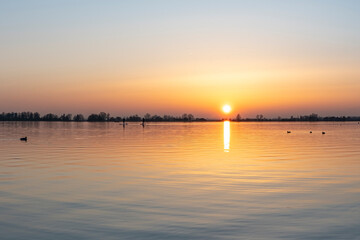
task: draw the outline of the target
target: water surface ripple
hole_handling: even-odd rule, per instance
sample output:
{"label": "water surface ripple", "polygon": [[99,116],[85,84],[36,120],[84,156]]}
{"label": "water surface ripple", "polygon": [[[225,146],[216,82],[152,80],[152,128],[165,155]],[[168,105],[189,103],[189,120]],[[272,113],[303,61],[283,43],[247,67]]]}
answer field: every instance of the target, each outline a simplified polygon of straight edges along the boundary
{"label": "water surface ripple", "polygon": [[[124,128],[117,123],[31,122],[0,122],[0,227],[1,239],[313,239],[360,239],[360,126],[356,123],[241,123],[231,122],[228,127],[221,123],[150,123],[144,128],[137,123],[130,123]],[[20,142],[19,137],[28,136],[28,142]]]}

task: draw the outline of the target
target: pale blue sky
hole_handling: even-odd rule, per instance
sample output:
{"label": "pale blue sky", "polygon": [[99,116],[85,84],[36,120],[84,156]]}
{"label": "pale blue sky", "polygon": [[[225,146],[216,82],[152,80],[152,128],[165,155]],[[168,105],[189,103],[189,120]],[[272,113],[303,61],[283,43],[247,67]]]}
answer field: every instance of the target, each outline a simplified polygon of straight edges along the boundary
{"label": "pale blue sky", "polygon": [[[249,115],[259,112],[284,115],[295,108],[291,114],[303,114],[315,111],[325,114],[359,114],[360,99],[355,96],[360,90],[359,78],[360,54],[360,1],[321,0],[303,1],[280,0],[248,1],[69,1],[12,1],[0,1],[0,111],[69,111],[92,112],[104,109],[113,113],[174,112],[189,110],[202,115],[216,114],[205,105],[206,97],[213,98],[213,93],[209,85],[226,83],[230,89],[222,89],[224,94],[216,96],[220,102],[222,96],[232,96],[223,100],[239,106],[239,111]],[[120,100],[117,106],[108,107],[108,101],[113,101],[117,97],[102,101],[93,100],[92,106],[85,106],[85,100],[77,106],[55,98],[69,93],[83,96],[87,94],[104,95],[105,87],[97,94],[93,88],[81,91],[82,85],[91,83],[94,88],[102,82],[119,87],[119,94],[131,99],[131,92],[135,87],[130,85],[139,80],[138,90],[145,92],[150,86],[160,92],[171,92],[174,84],[181,89],[192,88],[191,80],[202,83],[193,87],[206,90],[201,99],[193,99],[201,103],[192,109],[187,105],[181,106],[169,95],[155,101],[150,109],[139,104],[123,105]],[[296,86],[302,85],[302,76],[305,83],[315,82],[314,94],[323,87],[323,97],[312,107],[308,103],[282,106],[279,100],[271,111],[258,104],[251,109],[240,105],[239,101],[259,101],[260,96],[248,94],[249,98],[237,99],[231,91],[235,88],[254,88],[253,83],[259,81],[259,85],[277,85],[285,87],[284,83],[279,83],[278,76],[293,83],[288,86],[291,91],[296,92]],[[257,71],[263,73],[276,72],[275,76],[266,80],[226,78],[222,76],[248,76]],[[328,85],[342,85],[342,91],[347,91],[348,100],[341,94],[337,97],[332,89],[326,89]],[[268,97],[278,92],[259,89]],[[173,104],[157,106],[155,105],[168,100]],[[333,99],[328,106],[324,105],[326,98]],[[44,104],[44,99],[50,99],[48,103]],[[133,100],[140,98],[136,93]],[[69,92],[72,85],[75,90]],[[142,100],[148,101],[150,96]]]}

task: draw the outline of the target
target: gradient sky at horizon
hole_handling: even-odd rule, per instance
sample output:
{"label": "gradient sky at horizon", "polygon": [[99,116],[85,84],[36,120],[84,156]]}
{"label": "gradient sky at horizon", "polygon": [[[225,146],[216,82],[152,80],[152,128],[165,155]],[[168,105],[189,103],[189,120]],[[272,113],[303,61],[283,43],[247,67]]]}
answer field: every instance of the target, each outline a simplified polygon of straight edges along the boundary
{"label": "gradient sky at horizon", "polygon": [[62,113],[88,113],[104,111],[113,115],[146,114],[171,114],[192,113],[196,116],[220,117],[222,104],[230,104],[233,109],[232,115],[239,113],[245,117],[254,117],[257,113],[270,117],[309,114],[315,112],[321,115],[360,115],[360,1],[321,0],[311,1],[260,0],[244,1],[213,1],[209,0],[161,1],[23,1],[0,1],[0,111],[32,111]]}

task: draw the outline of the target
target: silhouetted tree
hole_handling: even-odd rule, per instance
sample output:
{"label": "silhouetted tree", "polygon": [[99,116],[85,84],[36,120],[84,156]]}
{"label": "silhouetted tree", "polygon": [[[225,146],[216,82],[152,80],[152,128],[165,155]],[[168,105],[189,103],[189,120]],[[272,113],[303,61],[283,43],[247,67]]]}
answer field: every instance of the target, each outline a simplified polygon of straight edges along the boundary
{"label": "silhouetted tree", "polygon": [[34,120],[37,121],[41,120],[40,114],[37,112],[35,112],[34,115]]}
{"label": "silhouetted tree", "polygon": [[57,115],[55,114],[49,113],[45,115],[42,117],[42,120],[47,121],[58,121],[59,119]]}
{"label": "silhouetted tree", "polygon": [[72,119],[72,115],[70,114],[65,114],[67,115],[63,114],[62,114],[59,119],[61,121],[71,121]]}
{"label": "silhouetted tree", "polygon": [[193,115],[192,114],[188,114],[187,118],[188,116],[188,121],[193,121],[195,119]]}
{"label": "silhouetted tree", "polygon": [[98,113],[100,114],[90,114],[88,117],[88,121],[94,122],[95,121],[109,121],[110,119],[110,114],[103,112]]}
{"label": "silhouetted tree", "polygon": [[263,115],[261,114],[259,115],[257,115],[256,118],[259,122],[260,121],[264,119]]}
{"label": "silhouetted tree", "polygon": [[151,115],[148,113],[147,112],[144,116],[145,120],[150,120],[151,119]]}
{"label": "silhouetted tree", "polygon": [[174,117],[170,115],[164,115],[163,118],[164,121],[175,121],[175,117]]}
{"label": "silhouetted tree", "polygon": [[89,115],[87,120],[91,122],[99,121],[99,115],[97,114],[91,114]]}
{"label": "silhouetted tree", "polygon": [[136,114],[137,115],[133,115],[126,118],[127,121],[141,121],[141,117],[140,117]]}
{"label": "silhouetted tree", "polygon": [[318,114],[313,113],[309,116],[309,120],[312,121],[317,121],[318,119]]}
{"label": "silhouetted tree", "polygon": [[81,114],[76,114],[73,118],[74,121],[84,121],[85,119],[83,115]]}
{"label": "silhouetted tree", "polygon": [[107,114],[104,112],[100,112],[98,116],[99,121],[106,121],[107,120],[108,114]]}
{"label": "silhouetted tree", "polygon": [[182,116],[182,120],[185,121],[189,120],[188,119],[188,116],[185,112]]}
{"label": "silhouetted tree", "polygon": [[157,115],[153,115],[151,118],[151,121],[163,121],[163,118]]}

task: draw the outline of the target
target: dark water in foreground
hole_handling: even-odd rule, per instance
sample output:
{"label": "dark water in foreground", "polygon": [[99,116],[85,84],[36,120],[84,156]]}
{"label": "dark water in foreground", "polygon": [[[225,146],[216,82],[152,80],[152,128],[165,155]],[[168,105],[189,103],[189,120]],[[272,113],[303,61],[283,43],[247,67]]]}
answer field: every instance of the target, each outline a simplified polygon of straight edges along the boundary
{"label": "dark water in foreground", "polygon": [[[137,124],[129,125],[124,129],[117,123],[52,123],[0,122],[0,239],[280,239],[360,239],[360,126],[356,123],[229,123],[190,123],[152,124],[143,128]],[[21,136],[28,136],[28,143],[18,141]]]}

